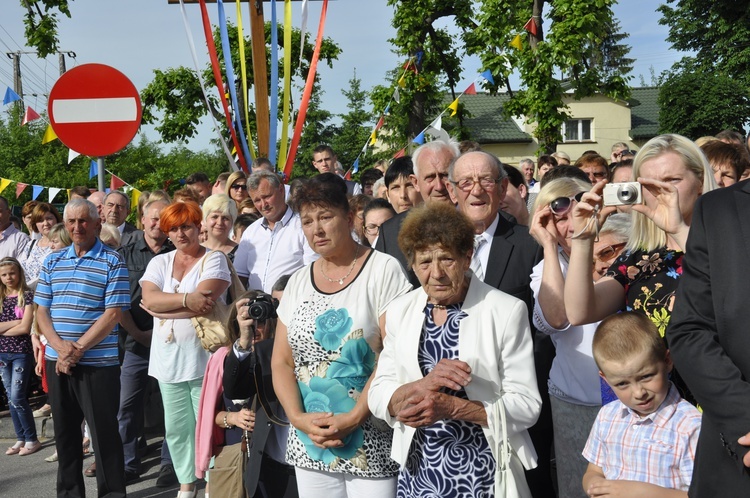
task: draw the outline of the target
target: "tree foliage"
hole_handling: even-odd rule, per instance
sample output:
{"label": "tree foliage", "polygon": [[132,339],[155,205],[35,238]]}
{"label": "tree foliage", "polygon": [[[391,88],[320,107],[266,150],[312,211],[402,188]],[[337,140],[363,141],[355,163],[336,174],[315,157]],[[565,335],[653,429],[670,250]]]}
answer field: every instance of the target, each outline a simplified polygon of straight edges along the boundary
{"label": "tree foliage", "polygon": [[25,35],[28,45],[37,49],[38,57],[43,58],[56,52],[58,48],[57,19],[57,12],[70,18],[69,0],[19,0],[22,7],[26,8],[27,11],[24,17]]}
{"label": "tree foliage", "polygon": [[743,130],[745,125],[750,121],[750,99],[743,83],[722,73],[693,68],[692,70],[674,72],[665,80],[660,88],[659,99],[660,114],[659,115],[660,133],[678,133],[693,139],[709,135],[713,135],[724,129]]}
{"label": "tree foliage", "polygon": [[[210,109],[206,106],[195,70],[183,66],[154,71],[154,78],[141,93],[143,105],[143,123],[156,124],[156,129],[164,142],[185,142],[197,133],[197,125],[210,111],[223,129],[227,126],[221,105],[216,97],[216,88],[211,68],[209,64],[201,73],[207,88],[211,104]],[[324,38],[319,59],[331,68],[341,51],[340,47],[329,38]],[[312,44],[306,41],[302,66],[298,66],[296,57],[293,61],[293,76],[303,80],[307,77],[314,48]],[[239,73],[240,63],[237,30],[228,23],[229,42],[232,49],[232,62],[236,72]],[[249,88],[254,82],[252,67],[252,54],[249,37],[245,40],[246,46],[245,54]],[[299,29],[292,28],[292,54],[300,54],[301,37]],[[213,31],[222,73],[224,73],[223,57],[218,28]],[[280,58],[280,67],[283,63],[283,26],[279,25],[278,30]],[[255,115],[254,106],[249,105],[249,129],[255,129]],[[270,42],[271,24],[266,22],[266,41]],[[237,85],[238,95],[242,95],[241,82],[238,77]],[[267,45],[266,54],[267,64],[270,65],[270,50]],[[316,75],[315,91],[318,91],[320,76]],[[268,84],[282,85],[282,81],[270,82],[270,70]],[[278,93],[282,95],[282,87]],[[242,126],[247,129],[245,122]],[[311,120],[309,114],[307,121]],[[240,113],[243,120],[244,114]]]}
{"label": "tree foliage", "polygon": [[707,71],[720,71],[733,78],[743,81],[746,86],[750,86],[750,0],[716,0],[712,1],[696,0],[667,0],[665,4],[660,5],[658,9],[663,15],[660,24],[669,26],[669,35],[667,39],[675,50],[697,52],[691,61],[685,61],[682,65],[688,64],[692,67],[698,67]]}
{"label": "tree foliage", "polygon": [[[576,99],[599,93],[619,99],[628,98],[628,74],[633,60],[625,58],[630,48],[620,43],[623,37],[610,9],[616,0],[455,0],[424,0],[410,1],[388,0],[396,8],[393,21],[398,33],[392,41],[396,53],[406,56],[421,56],[419,73],[407,73],[407,86],[402,95],[407,103],[394,106],[391,121],[398,127],[394,137],[413,136],[425,127],[425,116],[432,114],[445,97],[440,92],[446,86],[454,93],[455,84],[461,79],[460,63],[465,55],[479,56],[484,68],[491,70],[496,84],[484,86],[493,93],[501,89],[508,91],[510,98],[505,109],[507,115],[524,115],[537,125],[534,133],[543,149],[552,150],[561,138],[560,129],[567,116],[563,99],[564,92],[571,89]],[[439,27],[438,21],[456,26],[462,32],[458,37]],[[536,21],[536,36],[524,32],[523,27],[532,16]],[[545,5],[549,10],[545,18],[551,20],[549,33],[545,36],[541,21]],[[520,51],[509,46],[517,33],[522,33],[523,47]],[[378,88],[373,91],[374,99],[384,100],[390,96],[386,89]],[[520,77],[522,87],[515,89],[510,84],[512,75]],[[408,116],[408,126],[404,131],[402,111]]]}

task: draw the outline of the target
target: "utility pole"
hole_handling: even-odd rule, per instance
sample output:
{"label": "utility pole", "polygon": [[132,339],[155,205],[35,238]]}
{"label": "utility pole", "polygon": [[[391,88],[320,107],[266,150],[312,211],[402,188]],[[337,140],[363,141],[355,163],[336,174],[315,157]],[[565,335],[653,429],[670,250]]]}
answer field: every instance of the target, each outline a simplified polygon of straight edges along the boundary
{"label": "utility pole", "polygon": [[65,58],[66,54],[70,58],[76,59],[76,53],[72,51],[58,51],[58,57],[59,73],[61,77],[66,71],[66,67]]}
{"label": "utility pole", "polygon": [[9,52],[5,54],[13,61],[14,85],[14,91],[20,96],[23,102],[23,92],[21,74],[20,62],[21,52]]}

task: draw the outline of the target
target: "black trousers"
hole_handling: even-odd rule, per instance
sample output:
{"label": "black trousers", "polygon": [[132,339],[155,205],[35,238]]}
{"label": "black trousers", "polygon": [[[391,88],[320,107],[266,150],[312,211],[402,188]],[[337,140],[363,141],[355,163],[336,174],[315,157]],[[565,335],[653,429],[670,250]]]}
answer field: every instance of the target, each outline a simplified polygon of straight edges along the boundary
{"label": "black trousers", "polygon": [[120,366],[105,367],[75,366],[70,375],[55,374],[56,361],[47,361],[48,383],[58,457],[57,498],[81,498],[85,496],[81,425],[84,419],[89,423],[97,468],[96,474],[98,497],[117,498],[126,496],[123,449],[118,429],[117,415],[119,406],[120,384]]}

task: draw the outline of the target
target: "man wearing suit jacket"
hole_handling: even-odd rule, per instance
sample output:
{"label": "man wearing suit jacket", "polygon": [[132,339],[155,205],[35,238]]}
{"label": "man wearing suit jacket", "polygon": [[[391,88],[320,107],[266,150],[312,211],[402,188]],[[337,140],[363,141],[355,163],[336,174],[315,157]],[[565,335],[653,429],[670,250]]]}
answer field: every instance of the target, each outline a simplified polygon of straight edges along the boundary
{"label": "man wearing suit jacket", "polygon": [[112,191],[104,198],[103,205],[103,210],[106,223],[113,225],[118,228],[121,236],[121,245],[126,245],[130,240],[130,233],[137,231],[136,227],[125,221],[130,212],[130,201],[127,195],[119,191]]}
{"label": "man wearing suit jacket", "polygon": [[[422,145],[416,149],[412,157],[414,173],[410,178],[425,203],[438,202],[453,203],[447,190],[449,164],[459,155],[458,146],[453,142],[449,143],[437,140]],[[406,272],[412,287],[419,288],[420,284],[414,273],[408,265],[405,257],[399,247],[397,240],[399,231],[408,211],[406,211],[395,216],[381,225],[379,235],[375,245],[375,249],[395,257],[399,261]]]}
{"label": "man wearing suit jacket", "polygon": [[699,198],[694,210],[683,263],[683,272],[666,336],[675,365],[703,410],[702,424],[695,460],[693,476],[688,495],[693,498],[714,497],[750,497],[750,393],[750,337],[748,333],[750,281],[744,268],[750,255],[750,182],[744,181],[733,186],[707,193]]}
{"label": "man wearing suit jacket", "polygon": [[[530,323],[533,306],[533,296],[530,285],[530,276],[534,267],[541,257],[540,248],[528,232],[528,228],[508,220],[499,212],[500,204],[505,196],[509,181],[500,161],[494,155],[481,151],[466,152],[452,162],[449,168],[449,193],[454,203],[475,224],[475,248],[471,267],[477,277],[492,286],[523,301],[526,305]],[[539,421],[528,430],[538,454],[538,468],[526,472],[528,484],[534,498],[546,498],[555,496],[551,475],[551,444],[553,436],[547,381],[555,349],[548,337],[535,337],[535,364],[539,389],[543,403]]]}

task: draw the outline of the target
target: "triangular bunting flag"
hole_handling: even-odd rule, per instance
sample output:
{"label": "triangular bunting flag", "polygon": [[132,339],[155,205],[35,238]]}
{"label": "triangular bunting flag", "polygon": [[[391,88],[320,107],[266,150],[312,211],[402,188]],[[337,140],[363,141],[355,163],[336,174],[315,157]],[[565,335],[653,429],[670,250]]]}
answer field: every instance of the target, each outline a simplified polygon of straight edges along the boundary
{"label": "triangular bunting flag", "polygon": [[521,51],[523,47],[521,35],[517,34],[513,39],[509,45]]}
{"label": "triangular bunting flag", "polygon": [[137,212],[139,199],[141,195],[141,191],[135,188],[133,188],[130,193],[131,199],[131,212]]}
{"label": "triangular bunting flag", "polygon": [[485,71],[481,73],[481,76],[485,78],[490,84],[494,85],[494,80],[492,76],[492,74],[490,70],[485,70]]}
{"label": "triangular bunting flag", "polygon": [[354,163],[352,167],[353,173],[356,174],[359,170],[359,158],[360,157],[356,158]]}
{"label": "triangular bunting flag", "polygon": [[407,87],[406,86],[405,78],[406,74],[405,72],[400,78],[398,81],[398,85],[403,88]]}
{"label": "triangular bunting flag", "polygon": [[383,113],[383,115],[389,115],[390,108],[390,104],[388,104],[385,109]]}
{"label": "triangular bunting flag", "polygon": [[455,116],[456,112],[457,114],[458,106],[458,98],[456,98],[448,107],[452,112],[451,111],[451,116]]}
{"label": "triangular bunting flag", "polygon": [[344,178],[345,180],[349,181],[351,180],[352,170],[350,169],[345,173]]}
{"label": "triangular bunting flag", "polygon": [[424,144],[425,140],[424,131],[423,131],[413,139],[413,143],[420,144],[418,145]]}
{"label": "triangular bunting flag", "polygon": [[66,191],[68,202],[70,202],[71,198],[71,189],[66,189]]}
{"label": "triangular bunting flag", "polygon": [[475,83],[472,83],[469,87],[468,86],[464,92],[465,95],[476,95],[477,92],[476,91]]}
{"label": "triangular bunting flag", "polygon": [[112,191],[116,190],[126,184],[123,180],[116,176],[116,175],[112,174],[111,176],[110,189]]}
{"label": "triangular bunting flag", "polygon": [[381,116],[376,125],[375,130],[379,130],[384,124],[384,118],[385,117]]}
{"label": "triangular bunting flag", "polygon": [[29,184],[21,183],[17,183],[16,190],[16,198],[18,198],[28,185]]}
{"label": "triangular bunting flag", "polygon": [[41,117],[38,113],[29,106],[26,109],[23,120],[22,121],[21,126],[23,126],[28,123],[37,119],[40,119]]}
{"label": "triangular bunting flag", "polygon": [[32,200],[36,200],[39,195],[40,195],[44,188],[43,186],[35,185],[33,185],[32,196]]}
{"label": "triangular bunting flag", "polygon": [[71,149],[69,149],[68,158],[68,163],[69,165],[72,161],[73,160],[81,154]]}
{"label": "triangular bunting flag", "polygon": [[96,176],[98,175],[98,164],[96,160],[91,160],[90,163],[89,179],[91,179]]}
{"label": "triangular bunting flag", "polygon": [[405,148],[403,148],[397,152],[393,157],[393,159],[396,159],[404,156],[405,154]]}
{"label": "triangular bunting flag", "polygon": [[7,87],[6,90],[3,100],[3,104],[6,105],[13,102],[21,100],[21,97],[14,91],[9,87]]}
{"label": "triangular bunting flag", "polygon": [[534,36],[537,36],[538,30],[537,26],[533,18],[533,17],[529,19],[529,21],[524,25],[524,29],[530,33]]}
{"label": "triangular bunting flag", "polygon": [[53,201],[53,200],[62,189],[61,188],[57,188],[49,187],[49,201],[50,205]]}
{"label": "triangular bunting flag", "polygon": [[45,144],[54,140],[58,138],[51,126],[49,123],[42,139],[42,144]]}
{"label": "triangular bunting flag", "polygon": [[430,127],[435,129],[438,130],[442,129],[442,115],[439,115],[430,125]]}
{"label": "triangular bunting flag", "polygon": [[393,94],[393,99],[398,103],[400,103],[400,95],[399,90],[400,89],[396,88]]}
{"label": "triangular bunting flag", "polygon": [[376,142],[377,137],[376,136],[376,132],[374,129],[371,134],[369,144],[370,146],[374,146]]}
{"label": "triangular bunting flag", "polygon": [[11,180],[3,178],[0,178],[0,193],[1,193],[8,187],[11,182]]}

